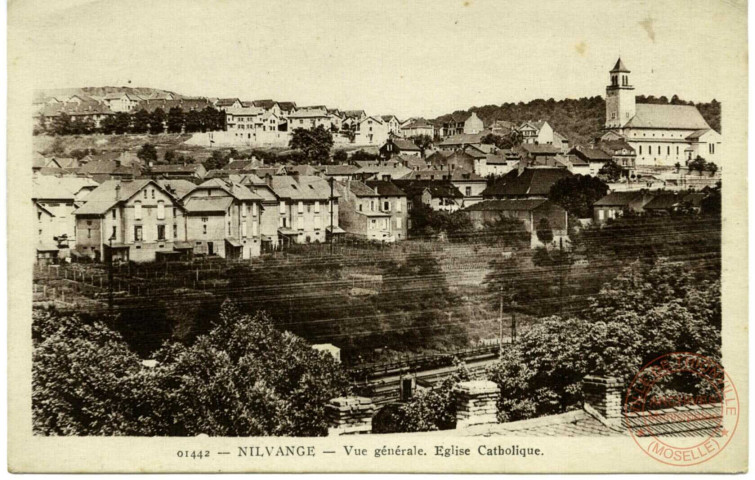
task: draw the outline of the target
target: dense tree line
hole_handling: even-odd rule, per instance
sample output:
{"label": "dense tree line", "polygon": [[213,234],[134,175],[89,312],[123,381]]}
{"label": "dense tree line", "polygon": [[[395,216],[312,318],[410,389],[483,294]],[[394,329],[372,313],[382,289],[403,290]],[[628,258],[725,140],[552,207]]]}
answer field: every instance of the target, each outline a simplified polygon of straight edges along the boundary
{"label": "dense tree line", "polygon": [[168,342],[155,353],[156,367],[144,366],[119,335],[110,329],[101,317],[88,322],[77,316],[35,308],[33,316],[32,412],[34,433],[44,435],[125,435],[148,436],[307,436],[326,435],[325,405],[329,399],[349,393],[348,380],[341,368],[328,354],[315,351],[298,336],[275,329],[264,314],[245,315],[227,301],[210,332],[200,336],[191,346]]}
{"label": "dense tree line", "polygon": [[[557,132],[565,136],[573,144],[583,144],[601,135],[605,122],[605,99],[600,96],[575,99],[549,100],[538,99],[527,102],[509,102],[498,105],[490,105],[469,108],[470,112],[476,112],[487,126],[498,120],[506,120],[518,125],[526,121],[544,120],[549,122]],[[695,103],[682,100],[676,96],[670,97],[636,96],[638,103],[682,104],[695,105],[712,128],[721,132],[721,103],[715,100],[705,103]],[[451,115],[446,115],[435,119],[441,122]]]}
{"label": "dense tree line", "polygon": [[160,107],[151,112],[142,109],[133,113],[119,112],[102,119],[98,128],[92,119],[75,118],[65,113],[51,118],[41,117],[34,133],[45,133],[53,135],[83,135],[96,133],[113,134],[158,134],[166,132],[171,133],[192,133],[225,130],[225,113],[209,106],[201,110],[193,110],[185,111],[179,107],[173,107],[166,113]]}
{"label": "dense tree line", "polygon": [[[578,314],[544,317],[518,337],[515,343],[507,345],[499,362],[489,367],[485,377],[499,385],[502,391],[497,404],[499,421],[506,422],[560,413],[582,407],[582,381],[586,375],[601,375],[617,377],[627,385],[645,363],[670,352],[691,352],[707,356],[721,362],[721,304],[720,277],[674,262],[660,261],[649,263],[637,262],[624,268],[616,278],[605,284],[598,294],[590,298],[590,308]],[[375,425],[380,432],[441,430],[455,427],[455,406],[452,393],[455,383],[468,379],[468,374],[461,365],[456,375],[428,390],[421,392],[407,403],[384,409],[375,418]],[[697,379],[677,377],[664,379],[657,389],[665,394],[699,394]]]}

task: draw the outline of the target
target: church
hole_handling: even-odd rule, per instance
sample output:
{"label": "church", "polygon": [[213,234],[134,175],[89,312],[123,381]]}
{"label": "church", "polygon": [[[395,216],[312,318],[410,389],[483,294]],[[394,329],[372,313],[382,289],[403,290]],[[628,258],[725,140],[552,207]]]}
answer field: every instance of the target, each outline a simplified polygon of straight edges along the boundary
{"label": "church", "polygon": [[699,156],[722,167],[720,160],[722,138],[720,134],[711,128],[694,105],[649,104],[636,103],[634,89],[630,81],[630,72],[619,58],[614,67],[610,72],[610,84],[606,89],[606,133],[602,136],[602,140],[625,140],[636,152],[636,167],[673,167],[678,163],[682,166]]}

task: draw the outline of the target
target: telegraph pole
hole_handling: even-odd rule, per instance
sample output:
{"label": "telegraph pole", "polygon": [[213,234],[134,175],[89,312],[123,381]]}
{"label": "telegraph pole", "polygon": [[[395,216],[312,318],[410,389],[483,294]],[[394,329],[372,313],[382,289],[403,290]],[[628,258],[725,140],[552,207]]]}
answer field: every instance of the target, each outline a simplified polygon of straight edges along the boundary
{"label": "telegraph pole", "polygon": [[108,280],[108,311],[111,316],[113,312],[113,254],[112,247],[113,237],[111,236],[108,241],[109,243],[109,251],[108,253],[109,257]]}
{"label": "telegraph pole", "polygon": [[503,315],[502,317],[503,309],[503,287],[501,284],[499,294],[499,357],[501,357],[503,353]]}
{"label": "telegraph pole", "polygon": [[333,239],[335,234],[334,229],[333,221],[334,209],[334,204],[333,200],[334,196],[334,178],[335,177],[331,176],[330,181],[330,200],[329,198],[330,206],[330,230],[331,228],[330,235],[330,251],[331,257],[333,254]]}

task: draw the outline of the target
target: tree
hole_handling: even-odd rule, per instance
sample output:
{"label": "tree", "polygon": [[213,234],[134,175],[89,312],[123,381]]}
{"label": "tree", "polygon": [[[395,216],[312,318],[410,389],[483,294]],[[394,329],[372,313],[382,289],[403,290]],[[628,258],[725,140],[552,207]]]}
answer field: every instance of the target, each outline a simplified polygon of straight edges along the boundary
{"label": "tree", "polygon": [[191,346],[167,342],[155,355],[157,367],[144,367],[119,336],[98,320],[86,321],[79,317],[35,309],[33,319],[32,411],[34,432],[43,435],[84,435],[195,436],[201,434],[216,436],[311,436],[327,434],[325,406],[329,399],[349,393],[349,381],[339,364],[326,353],[315,351],[299,337],[275,329],[264,314],[244,315],[229,301],[223,305],[218,321],[207,334],[199,336]]}
{"label": "tree", "polygon": [[131,133],[139,134],[143,134],[148,132],[150,128],[150,124],[151,116],[145,109],[141,109],[132,115]]}
{"label": "tree", "polygon": [[307,161],[314,163],[319,163],[325,161],[330,158],[330,151],[333,145],[333,138],[330,131],[320,125],[313,129],[309,129],[297,128],[293,130],[291,139],[289,144],[291,148],[301,150],[304,154]]}
{"label": "tree", "polygon": [[149,121],[149,132],[152,134],[159,134],[165,132],[165,123],[167,119],[165,112],[161,108],[157,108],[150,114]]}
{"label": "tree", "polygon": [[348,156],[345,150],[337,150],[333,155],[333,163],[338,164],[343,164],[348,160]]}
{"label": "tree", "polygon": [[706,171],[710,172],[710,176],[713,177],[716,173],[718,170],[718,165],[712,162],[708,162],[706,166]]}
{"label": "tree", "polygon": [[116,129],[116,119],[115,115],[109,115],[100,121],[100,129],[102,133],[109,134],[114,134]]}
{"label": "tree", "polygon": [[536,234],[539,241],[546,245],[552,242],[554,238],[554,235],[550,225],[550,223],[546,217],[542,217],[538,222],[536,229]]}
{"label": "tree", "polygon": [[703,171],[707,168],[707,161],[702,157],[698,155],[695,159],[688,162],[687,166],[690,172],[694,171],[698,171],[701,176]]}
{"label": "tree", "polygon": [[166,150],[164,153],[164,159],[163,163],[168,164],[174,164],[177,158],[176,154],[174,150]]}
{"label": "tree", "polygon": [[129,378],[138,375],[141,365],[138,357],[130,351],[120,337],[100,321],[86,322],[77,316],[60,314],[55,311],[35,308],[33,312],[32,334],[33,344],[32,367],[32,417],[34,433],[44,435],[139,435],[139,421],[133,400],[138,395],[139,389],[133,389]]}
{"label": "tree", "polygon": [[599,171],[598,174],[603,176],[610,182],[616,182],[625,175],[624,169],[620,166],[613,160],[608,160]]}
{"label": "tree", "polygon": [[214,150],[211,156],[202,164],[207,171],[215,169],[222,169],[228,162],[227,158],[222,151],[218,150]]}
{"label": "tree", "polygon": [[422,158],[425,158],[425,154],[426,150],[432,146],[433,140],[430,136],[423,134],[417,135],[410,138],[418,148],[420,148]]}
{"label": "tree", "polygon": [[[543,319],[520,336],[518,342],[505,350],[501,361],[489,370],[489,378],[500,385],[499,420],[508,421],[562,412],[578,406],[581,400],[581,381],[588,374],[616,376],[628,383],[644,364],[662,354],[675,351],[693,352],[720,359],[720,280],[697,272],[691,273],[686,265],[659,263],[654,265],[637,264],[626,267],[623,273],[604,287],[582,316],[563,318],[554,316]],[[667,389],[676,386],[664,385]]]}
{"label": "tree", "polygon": [[72,122],[70,115],[63,113],[54,118],[52,122],[52,132],[56,135],[70,135],[72,127],[71,121]]}
{"label": "tree", "polygon": [[152,144],[146,143],[141,147],[137,153],[137,157],[146,165],[149,165],[157,161],[157,150]]}
{"label": "tree", "polygon": [[118,112],[114,118],[114,133],[119,134],[124,134],[128,132],[130,127],[131,119],[130,115],[124,112]]}
{"label": "tree", "polygon": [[554,184],[550,190],[548,196],[551,201],[561,206],[571,214],[579,218],[591,218],[593,214],[593,203],[607,195],[609,188],[603,181],[598,178],[587,175],[575,175],[563,178]]}
{"label": "tree", "polygon": [[167,129],[169,133],[182,133],[184,126],[184,115],[183,110],[179,107],[173,107],[168,111],[167,125]]}
{"label": "tree", "polygon": [[185,121],[184,125],[186,133],[194,133],[202,131],[203,127],[203,117],[201,113],[195,110],[191,110],[185,114]]}

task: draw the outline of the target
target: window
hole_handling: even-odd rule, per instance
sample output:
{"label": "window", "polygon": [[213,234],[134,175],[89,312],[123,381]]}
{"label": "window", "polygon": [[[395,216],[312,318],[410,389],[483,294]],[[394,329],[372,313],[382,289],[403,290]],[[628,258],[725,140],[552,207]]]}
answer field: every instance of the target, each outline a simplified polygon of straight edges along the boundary
{"label": "window", "polygon": [[116,212],[118,212],[114,209],[113,208],[112,214],[112,218],[115,219],[116,219]]}
{"label": "window", "polygon": [[642,152],[642,146],[639,146],[639,153],[641,156]]}
{"label": "window", "polygon": [[173,227],[173,238],[176,239],[177,239],[178,235],[177,234],[177,229],[178,229],[176,224],[174,224]]}
{"label": "window", "polygon": [[375,209],[374,200],[371,200],[370,203],[370,211],[374,211]]}
{"label": "window", "polygon": [[298,230],[304,230],[304,225],[303,216],[298,216],[297,221],[297,226]]}
{"label": "window", "polygon": [[151,189],[151,198],[154,199],[155,199],[155,189],[153,189],[155,188]]}
{"label": "window", "polygon": [[111,238],[116,239],[117,235],[117,227],[113,225],[112,230]]}
{"label": "window", "polygon": [[247,206],[245,203],[241,205],[242,218],[247,216]]}
{"label": "window", "polygon": [[143,231],[142,226],[135,226],[134,229],[134,241],[139,242],[143,241]]}
{"label": "window", "polygon": [[166,234],[165,225],[158,225],[157,228],[157,239],[160,240],[165,240],[166,238]]}
{"label": "window", "polygon": [[147,199],[147,195],[148,195],[146,188],[143,192],[143,198],[146,199]]}
{"label": "window", "polygon": [[253,236],[257,236],[259,234],[258,229],[259,225],[257,221],[253,221],[252,224],[252,234]]}
{"label": "window", "polygon": [[[134,217],[137,221],[142,219],[142,207],[141,202],[136,201],[134,205]],[[146,194],[146,189],[145,192]]]}
{"label": "window", "polygon": [[658,149],[658,153],[660,156],[661,152],[661,147],[659,144]]}
{"label": "window", "polygon": [[242,227],[242,238],[245,238],[247,235],[247,222],[245,221],[243,221],[241,225]]}
{"label": "window", "polygon": [[298,213],[302,214],[304,209],[303,207],[303,203],[304,202],[300,201],[298,203]]}
{"label": "window", "polygon": [[91,228],[87,228],[87,238],[91,238]]}
{"label": "window", "polygon": [[390,211],[390,202],[388,201],[384,201],[383,204],[383,210],[386,211]]}
{"label": "window", "polygon": [[465,187],[465,196],[471,196],[471,187],[467,186],[469,187]]}
{"label": "window", "polygon": [[397,217],[396,220],[396,227],[397,229],[401,229],[402,227],[402,219],[399,217]]}
{"label": "window", "polygon": [[376,221],[375,219],[371,219],[370,226],[370,230],[374,230],[376,227]]}
{"label": "window", "polygon": [[598,213],[598,218],[599,220],[603,220],[604,218],[604,212],[603,210],[599,210]]}
{"label": "window", "polygon": [[677,146],[676,149],[676,155],[679,155],[679,146]]}
{"label": "window", "polygon": [[402,202],[400,198],[399,198],[396,203],[396,212],[402,212]]}
{"label": "window", "polygon": [[160,200],[162,201],[158,201],[157,206],[157,220],[161,220],[165,219],[165,206],[164,201]]}
{"label": "window", "polygon": [[230,236],[231,234],[231,224],[230,220],[227,224],[227,235]]}
{"label": "window", "polygon": [[359,203],[359,211],[361,212],[363,211],[363,207],[361,203]]}
{"label": "window", "polygon": [[314,206],[314,212],[317,214],[321,213],[320,212],[320,203],[319,201],[315,201]]}
{"label": "window", "polygon": [[203,234],[207,235],[207,224],[203,224]]}
{"label": "window", "polygon": [[667,155],[670,155],[670,146],[667,146]]}
{"label": "window", "polygon": [[311,213],[311,205],[309,204],[307,204],[307,213]]}
{"label": "window", "polygon": [[322,218],[318,216],[314,218],[314,229],[317,230],[321,230],[322,226],[321,219]]}
{"label": "window", "polygon": [[279,211],[281,214],[285,214],[286,212],[286,208],[285,201],[281,201],[279,207]]}

